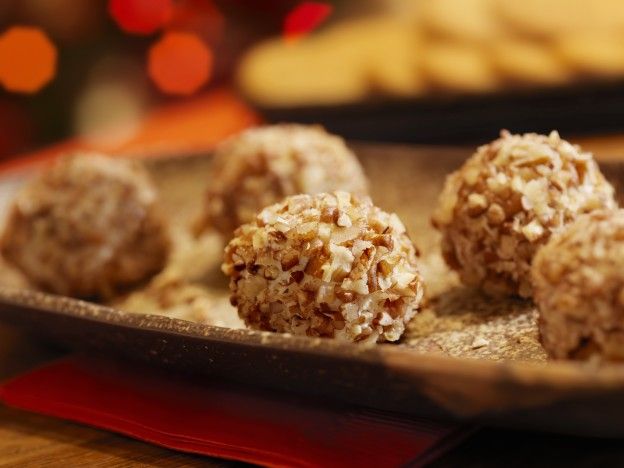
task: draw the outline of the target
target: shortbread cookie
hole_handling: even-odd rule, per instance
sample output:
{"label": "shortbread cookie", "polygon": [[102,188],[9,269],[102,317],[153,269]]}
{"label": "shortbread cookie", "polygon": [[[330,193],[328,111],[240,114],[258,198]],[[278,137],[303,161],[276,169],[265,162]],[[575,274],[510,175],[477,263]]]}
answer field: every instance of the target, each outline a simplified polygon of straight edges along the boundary
{"label": "shortbread cookie", "polygon": [[556,37],[562,34],[578,34],[586,32],[596,32],[617,31],[624,28],[624,3],[620,0],[496,0],[496,11],[505,25],[510,26],[518,34],[525,36]]}
{"label": "shortbread cookie", "polygon": [[506,79],[518,84],[543,85],[554,85],[568,82],[574,75],[573,69],[564,62],[556,51],[550,45],[543,43],[508,39],[495,43],[492,47],[492,60],[497,71]]}
{"label": "shortbread cookie", "polygon": [[586,75],[601,77],[613,77],[624,76],[624,32],[610,33],[572,34],[564,36],[555,41],[555,47],[564,62],[570,67]]}
{"label": "shortbread cookie", "polygon": [[420,12],[423,26],[429,33],[442,39],[456,40],[462,42],[471,41],[484,43],[497,40],[504,36],[504,31],[495,15],[493,5],[496,0],[420,0]]}
{"label": "shortbread cookie", "polygon": [[495,71],[488,53],[479,47],[446,42],[442,43],[431,42],[425,45],[423,49],[422,66],[425,78],[435,87],[458,92],[485,92],[495,90],[500,83],[499,77]]}
{"label": "shortbread cookie", "polygon": [[330,48],[318,46],[316,39],[303,39],[296,43],[287,42],[282,39],[273,39],[252,49],[242,60],[238,70],[237,79],[245,95],[260,104],[277,107],[289,107],[303,105],[312,105],[335,104],[353,102],[361,99],[368,94],[368,85],[362,66],[362,59],[343,44],[339,43]]}

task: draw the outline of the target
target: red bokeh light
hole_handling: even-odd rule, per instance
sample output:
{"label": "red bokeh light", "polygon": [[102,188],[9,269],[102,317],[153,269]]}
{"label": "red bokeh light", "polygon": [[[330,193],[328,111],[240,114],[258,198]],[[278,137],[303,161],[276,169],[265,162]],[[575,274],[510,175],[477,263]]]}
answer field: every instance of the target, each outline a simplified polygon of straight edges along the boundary
{"label": "red bokeh light", "polygon": [[121,29],[129,33],[146,35],[154,33],[168,23],[172,16],[174,11],[172,0],[110,0],[108,5],[110,14]]}
{"label": "red bokeh light", "polygon": [[186,32],[168,32],[150,48],[148,58],[148,74],[160,90],[170,94],[189,95],[196,91],[209,80],[212,70],[213,54],[206,44],[195,34]]}
{"label": "red bokeh light", "polygon": [[321,2],[303,2],[287,14],[285,18],[283,32],[285,38],[290,40],[299,38],[309,33],[323,22],[331,13],[333,9],[332,5]]}
{"label": "red bokeh light", "polygon": [[14,26],[3,33],[0,37],[0,82],[9,91],[21,93],[33,93],[38,91],[46,85],[55,76],[57,64],[57,50],[55,46],[44,32],[38,28],[25,26]]}
{"label": "red bokeh light", "polygon": [[27,113],[23,107],[7,100],[0,100],[0,127],[3,131],[0,131],[0,158],[16,153],[25,149],[30,141],[33,133],[33,125]]}
{"label": "red bokeh light", "polygon": [[168,24],[168,29],[183,29],[187,31],[192,31],[200,33],[209,43],[212,43],[221,37],[223,30],[225,21],[223,16],[212,0],[185,0],[176,4],[172,17]]}

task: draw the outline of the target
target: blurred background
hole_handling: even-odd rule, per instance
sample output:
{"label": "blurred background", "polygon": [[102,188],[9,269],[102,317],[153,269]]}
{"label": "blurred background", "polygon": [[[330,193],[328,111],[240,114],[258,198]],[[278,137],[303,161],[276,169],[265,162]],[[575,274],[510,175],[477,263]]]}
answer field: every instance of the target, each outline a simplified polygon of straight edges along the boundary
{"label": "blurred background", "polygon": [[[345,0],[318,2],[284,0],[1,0],[0,9],[0,159],[72,138],[106,149],[149,140],[177,126],[187,130],[170,134],[179,140],[192,139],[199,147],[208,134],[219,135],[258,121],[282,121],[319,122],[349,138],[428,143],[474,142],[493,138],[501,127],[516,131],[547,131],[553,128],[577,134],[622,132],[624,125],[624,4],[619,0]],[[159,122],[148,136],[142,127],[146,119]]]}

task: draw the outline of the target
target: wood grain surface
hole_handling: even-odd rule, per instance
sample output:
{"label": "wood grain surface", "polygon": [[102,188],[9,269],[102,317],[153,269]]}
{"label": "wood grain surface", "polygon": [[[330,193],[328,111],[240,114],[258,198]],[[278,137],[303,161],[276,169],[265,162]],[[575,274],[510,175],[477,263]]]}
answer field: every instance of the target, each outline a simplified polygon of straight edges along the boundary
{"label": "wood grain surface", "polygon": [[151,466],[170,467],[229,466],[228,462],[181,454],[103,431],[32,414],[21,412],[0,406],[0,454],[0,466],[12,467],[79,466],[103,467],[118,466]]}
{"label": "wood grain surface", "polygon": [[[180,454],[102,431],[37,415],[0,407],[0,466],[100,466],[115,467],[138,466],[233,466],[238,464],[225,461]],[[624,447],[620,440],[589,439],[493,429],[488,429],[479,432],[459,447],[436,462],[435,466],[525,466],[549,466],[562,464],[580,466],[621,466],[624,462]],[[11,328],[0,326],[0,379],[4,379],[62,355],[59,350],[48,346]],[[624,160],[624,136],[588,140],[587,147],[601,157],[601,148],[608,160]]]}
{"label": "wood grain surface", "polygon": [[[59,466],[72,467],[76,466],[105,467],[148,466],[171,467],[214,467],[235,466],[233,462],[183,454],[137,441],[126,437],[68,422],[0,406],[0,467],[54,467]],[[65,353],[17,330],[4,326],[0,326],[0,381],[61,356]]]}

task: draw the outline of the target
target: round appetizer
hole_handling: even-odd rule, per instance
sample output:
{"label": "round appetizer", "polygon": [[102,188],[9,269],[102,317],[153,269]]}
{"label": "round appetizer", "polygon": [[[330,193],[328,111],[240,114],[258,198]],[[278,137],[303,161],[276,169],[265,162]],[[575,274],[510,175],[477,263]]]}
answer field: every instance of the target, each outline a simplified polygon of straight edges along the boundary
{"label": "round appetizer", "polygon": [[226,141],[217,149],[209,179],[210,183],[207,191],[204,212],[196,227],[198,234],[210,227],[230,238],[236,228],[242,224],[251,221],[262,208],[277,202],[287,196],[303,193],[311,194],[341,190],[359,194],[367,194],[367,182],[362,169],[356,157],[347,147],[342,138],[328,133],[320,126],[308,126],[287,124],[250,129]]}
{"label": "round appetizer", "polygon": [[554,131],[548,136],[534,134],[516,135],[503,131],[499,139],[482,147],[457,171],[448,177],[432,220],[434,225],[442,234],[442,251],[447,264],[458,272],[462,281],[467,285],[480,288],[491,295],[508,295],[531,296],[530,268],[535,253],[552,235],[584,213],[603,208],[612,208],[616,206],[613,189],[601,173],[591,154],[565,141]]}
{"label": "round appetizer", "polygon": [[244,325],[233,308],[229,304],[226,297],[221,297],[220,292],[215,292],[199,284],[188,282],[178,277],[166,275],[157,277],[145,288],[134,292],[112,303],[112,305],[124,311],[145,314],[152,314],[157,313],[167,317],[216,326],[231,328],[244,328]]}
{"label": "round appetizer", "polygon": [[408,321],[417,313],[423,297],[423,281],[417,266],[417,253],[397,215],[387,213],[374,206],[368,197],[359,198],[346,192],[335,192],[313,195],[296,195],[264,209],[253,222],[239,227],[226,249],[223,270],[230,279],[231,301],[248,326],[258,329],[318,337],[330,337],[349,342],[370,342],[395,341],[400,338]]}
{"label": "round appetizer", "polygon": [[137,163],[94,154],[84,154],[63,158],[22,189],[11,208],[1,242],[3,255],[23,272],[36,285],[49,292],[78,297],[108,297],[119,291],[148,279],[164,267],[170,247],[168,231],[158,209],[156,191],[143,168]]}
{"label": "round appetizer", "polygon": [[624,210],[601,210],[580,217],[565,230],[555,235],[536,255],[532,269],[534,299],[540,311],[539,325],[542,344],[548,353],[554,358],[587,358],[596,355],[608,360],[624,360]]}

